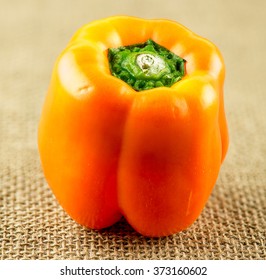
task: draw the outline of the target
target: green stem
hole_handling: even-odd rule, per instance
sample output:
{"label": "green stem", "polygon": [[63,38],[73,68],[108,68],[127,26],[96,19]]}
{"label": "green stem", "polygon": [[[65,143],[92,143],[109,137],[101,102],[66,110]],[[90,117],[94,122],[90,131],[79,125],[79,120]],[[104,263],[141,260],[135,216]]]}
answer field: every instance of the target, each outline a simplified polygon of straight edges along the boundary
{"label": "green stem", "polygon": [[143,43],[128,46],[124,46],[117,48],[110,48],[108,51],[109,66],[112,75],[124,81],[137,91],[145,90],[163,86],[167,87],[171,87],[173,84],[182,79],[185,74],[185,60],[162,46],[161,46],[150,39]]}

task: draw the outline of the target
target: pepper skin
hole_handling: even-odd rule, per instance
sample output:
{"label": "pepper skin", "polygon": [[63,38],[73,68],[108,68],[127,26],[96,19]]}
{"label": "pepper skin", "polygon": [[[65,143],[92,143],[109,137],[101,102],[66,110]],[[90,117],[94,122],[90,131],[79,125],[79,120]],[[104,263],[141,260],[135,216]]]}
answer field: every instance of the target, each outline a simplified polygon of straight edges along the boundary
{"label": "pepper skin", "polygon": [[[187,228],[197,219],[204,207],[215,184],[228,147],[228,133],[223,102],[224,62],[218,49],[210,42],[196,35],[178,23],[167,20],[147,20],[133,17],[117,16],[93,22],[81,28],[70,41],[68,45],[56,61],[40,120],[38,135],[39,152],[45,177],[59,203],[74,220],[88,228],[99,229],[110,226],[119,220],[123,215],[134,229],[145,236],[165,236],[176,233]],[[186,60],[186,72],[184,77],[170,87],[159,87],[142,91],[137,91],[120,79],[111,75],[108,60],[108,49],[142,43],[150,39]]]}

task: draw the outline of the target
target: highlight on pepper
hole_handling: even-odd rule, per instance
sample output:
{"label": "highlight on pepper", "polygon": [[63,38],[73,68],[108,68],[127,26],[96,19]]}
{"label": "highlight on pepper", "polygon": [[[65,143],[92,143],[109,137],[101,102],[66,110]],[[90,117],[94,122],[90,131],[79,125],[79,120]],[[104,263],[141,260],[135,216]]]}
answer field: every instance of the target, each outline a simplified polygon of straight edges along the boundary
{"label": "highlight on pepper", "polygon": [[143,235],[152,237],[167,236],[189,228],[201,214],[215,185],[223,161],[227,152],[229,140],[223,97],[223,86],[225,74],[224,62],[221,53],[214,44],[192,32],[177,22],[161,19],[150,20],[126,16],[116,16],[92,22],[80,28],[74,35],[55,63],[49,87],[43,107],[38,130],[38,145],[41,162],[45,177],[56,198],[64,210],[79,224],[92,229],[101,229],[115,224],[123,216],[136,231]]}

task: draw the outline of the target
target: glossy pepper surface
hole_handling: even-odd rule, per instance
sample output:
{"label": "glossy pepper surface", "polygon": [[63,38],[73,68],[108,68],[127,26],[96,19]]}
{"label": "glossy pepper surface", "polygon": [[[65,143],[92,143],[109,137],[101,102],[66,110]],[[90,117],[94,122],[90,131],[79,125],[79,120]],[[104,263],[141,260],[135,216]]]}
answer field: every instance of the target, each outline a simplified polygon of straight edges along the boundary
{"label": "glossy pepper surface", "polygon": [[119,16],[96,21],[82,27],[73,37],[55,63],[39,126],[38,143],[42,166],[48,183],[59,202],[68,214],[80,224],[93,229],[99,229],[110,226],[119,220],[123,215],[132,227],[141,234],[148,236],[166,236],[185,229],[191,225],[201,213],[215,184],[228,147],[228,134],[223,102],[224,62],[218,49],[210,42],[196,35],[180,24],[167,20],[147,20],[133,17]]}

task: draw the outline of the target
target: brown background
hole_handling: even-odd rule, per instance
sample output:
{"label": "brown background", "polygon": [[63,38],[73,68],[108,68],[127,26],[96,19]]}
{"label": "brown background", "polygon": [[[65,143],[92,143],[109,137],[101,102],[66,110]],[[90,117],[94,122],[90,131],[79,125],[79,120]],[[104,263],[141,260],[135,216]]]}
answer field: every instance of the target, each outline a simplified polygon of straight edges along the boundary
{"label": "brown background", "polygon": [[[138,1],[83,1],[79,0],[67,1],[1,0],[0,19],[0,207],[0,259],[266,259],[265,231],[266,199],[266,132],[265,51],[266,1],[256,0],[233,1],[229,0],[205,1],[192,0],[182,1],[167,0],[159,1],[144,0]],[[225,86],[225,102],[230,132],[230,148],[214,190],[201,216],[188,230],[165,238],[147,238],[139,235],[123,220],[111,228],[100,231],[87,230],[78,225],[67,216],[56,201],[45,181],[40,165],[37,147],[37,127],[41,108],[49,81],[54,61],[75,31],[81,26],[93,20],[120,14],[133,15],[148,18],[166,18],[178,21],[200,35],[213,41],[220,49],[224,56],[227,70]]]}

